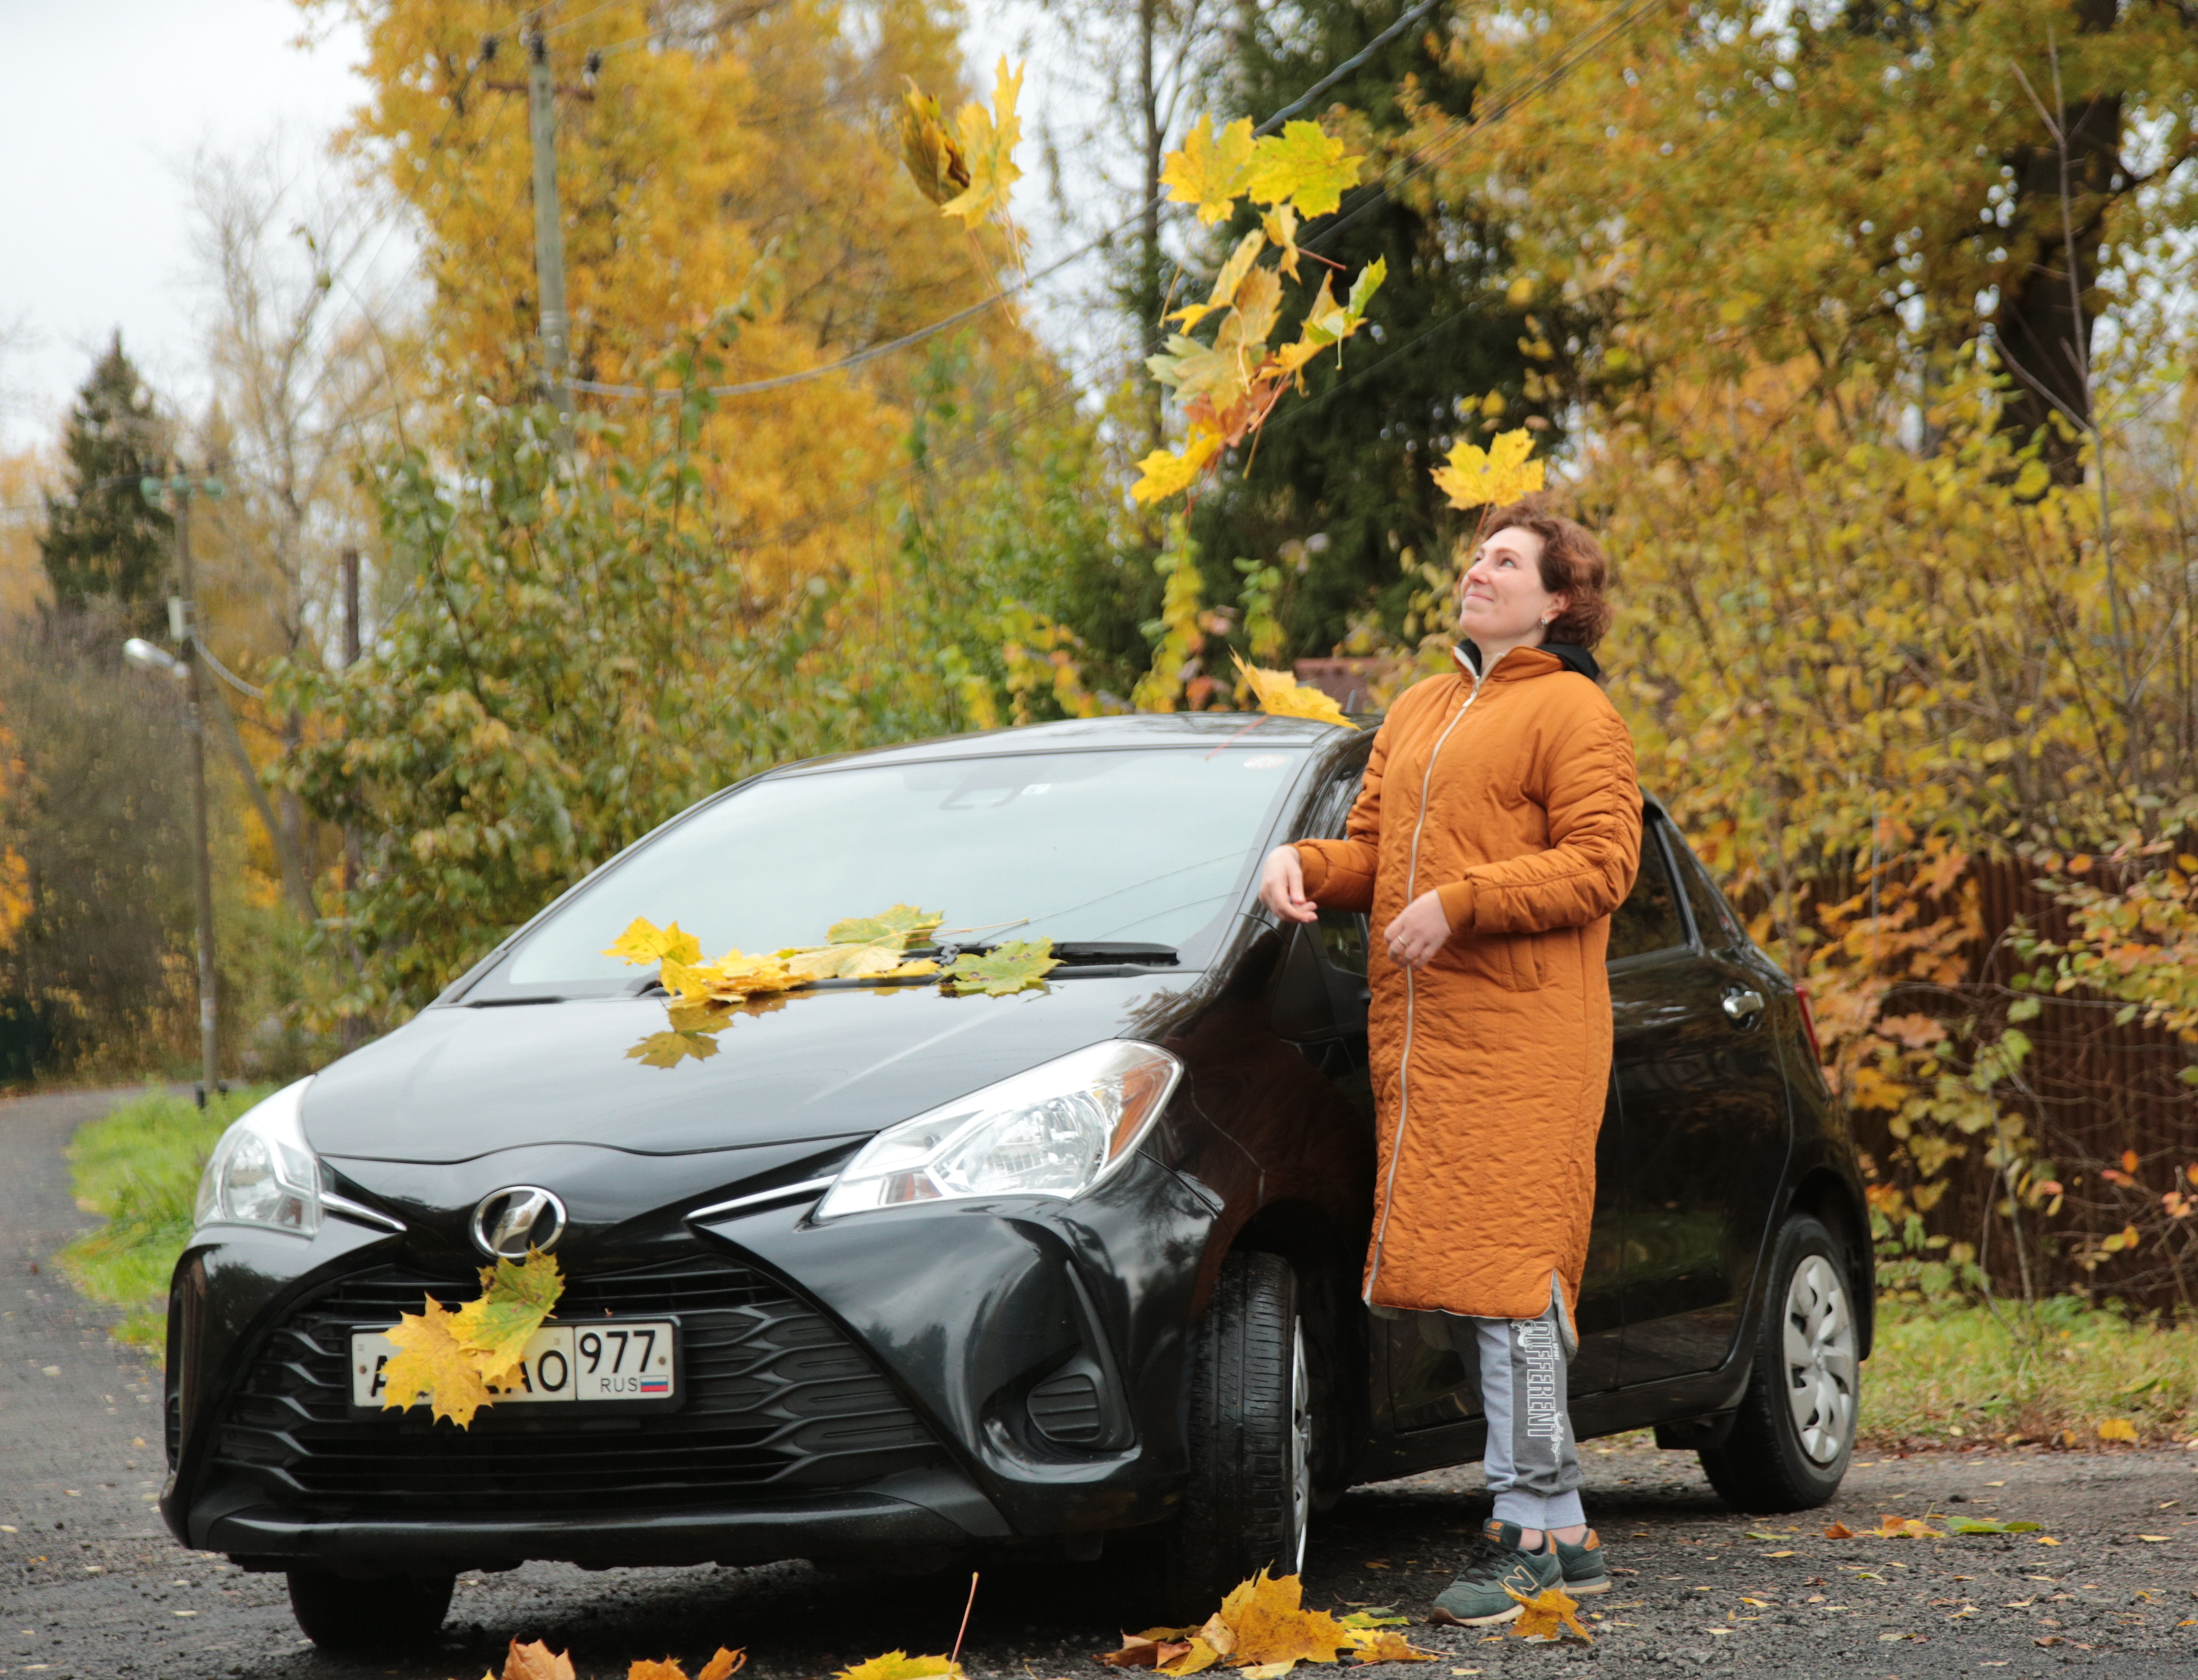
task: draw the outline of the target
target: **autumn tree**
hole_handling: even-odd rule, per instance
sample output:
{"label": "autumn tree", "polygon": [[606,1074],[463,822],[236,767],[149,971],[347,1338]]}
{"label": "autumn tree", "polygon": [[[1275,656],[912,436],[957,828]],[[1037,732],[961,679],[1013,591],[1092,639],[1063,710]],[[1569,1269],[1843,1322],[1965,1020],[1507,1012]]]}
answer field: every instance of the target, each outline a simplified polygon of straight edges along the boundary
{"label": "autumn tree", "polygon": [[138,371],[125,353],[119,331],[78,392],[62,441],[63,489],[44,495],[46,522],[38,544],[55,607],[76,612],[99,602],[113,604],[135,628],[153,634],[162,625],[172,547],[170,519],[141,494],[141,480],[168,473],[171,433]]}

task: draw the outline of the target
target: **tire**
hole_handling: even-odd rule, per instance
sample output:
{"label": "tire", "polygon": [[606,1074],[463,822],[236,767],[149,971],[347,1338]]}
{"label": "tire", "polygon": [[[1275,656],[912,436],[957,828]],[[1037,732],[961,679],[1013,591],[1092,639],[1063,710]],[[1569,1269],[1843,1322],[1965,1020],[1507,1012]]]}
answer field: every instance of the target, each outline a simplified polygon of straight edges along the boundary
{"label": "tire", "polygon": [[1198,1622],[1216,1611],[1227,1591],[1265,1567],[1278,1576],[1299,1574],[1302,1567],[1312,1499],[1312,1455],[1317,1433],[1311,1361],[1294,1272],[1281,1256],[1240,1253],[1225,1260],[1194,1344],[1189,1416],[1190,1478],[1164,1549],[1162,1594],[1171,1618]]}
{"label": "tire", "polygon": [[1788,1219],[1776,1241],[1754,1349],[1751,1381],[1724,1442],[1698,1455],[1711,1485],[1728,1503],[1745,1512],[1771,1514],[1821,1507],[1837,1491],[1852,1456],[1861,1396],[1852,1268],[1829,1231],[1815,1217],[1799,1213]]}
{"label": "tire", "polygon": [[319,1648],[334,1652],[401,1649],[427,1644],[434,1639],[448,1611],[455,1584],[454,1574],[406,1575],[352,1580],[317,1568],[299,1567],[287,1572],[294,1617],[301,1631]]}

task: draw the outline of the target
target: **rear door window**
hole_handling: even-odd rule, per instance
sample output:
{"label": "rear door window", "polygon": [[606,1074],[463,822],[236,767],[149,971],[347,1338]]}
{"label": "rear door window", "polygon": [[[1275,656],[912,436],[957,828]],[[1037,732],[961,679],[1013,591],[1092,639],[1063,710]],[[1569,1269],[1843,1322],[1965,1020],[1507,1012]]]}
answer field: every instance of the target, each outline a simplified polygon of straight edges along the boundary
{"label": "rear door window", "polygon": [[1652,817],[1644,823],[1638,875],[1631,892],[1613,916],[1608,958],[1611,962],[1686,947],[1688,940],[1678,899],[1660,838],[1661,823]]}

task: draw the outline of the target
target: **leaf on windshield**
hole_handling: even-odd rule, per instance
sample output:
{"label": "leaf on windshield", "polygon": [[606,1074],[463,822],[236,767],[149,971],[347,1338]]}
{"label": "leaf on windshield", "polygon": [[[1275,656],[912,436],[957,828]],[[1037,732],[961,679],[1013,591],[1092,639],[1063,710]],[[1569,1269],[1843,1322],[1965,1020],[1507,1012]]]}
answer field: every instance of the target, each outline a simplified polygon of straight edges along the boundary
{"label": "leaf on windshield", "polygon": [[660,975],[666,987],[687,1003],[739,1003],[755,996],[778,993],[807,983],[804,978],[793,974],[775,956],[744,955],[736,947],[711,963],[682,963],[666,959]]}
{"label": "leaf on windshield", "polygon": [[1051,955],[1052,943],[1050,939],[1005,942],[984,953],[965,952],[957,956],[945,981],[958,995],[981,992],[989,996],[1009,996],[1027,989],[1043,989],[1044,976],[1059,963]]}
{"label": "leaf on windshield", "polygon": [[942,924],[943,915],[898,903],[879,916],[848,918],[832,924],[826,931],[827,944],[876,944],[896,939],[900,950],[935,931]]}
{"label": "leaf on windshield", "polygon": [[631,965],[643,965],[661,960],[685,963],[699,962],[701,950],[698,939],[678,927],[676,921],[661,929],[644,918],[637,916],[611,946],[605,949],[602,954],[619,956]]}
{"label": "leaf on windshield", "polygon": [[477,1368],[485,1381],[503,1386],[515,1376],[525,1346],[550,1313],[562,1293],[563,1281],[555,1259],[530,1248],[522,1263],[501,1259],[480,1273],[484,1292],[480,1299],[457,1310],[450,1328],[462,1346],[476,1356]]}
{"label": "leaf on windshield", "polygon": [[911,978],[932,972],[936,968],[908,963],[904,955],[910,944],[927,939],[944,918],[939,914],[898,903],[879,916],[844,919],[828,927],[824,946],[784,950],[776,954],[790,973],[807,982],[831,979]]}
{"label": "leaf on windshield", "polygon": [[1343,712],[1338,702],[1321,690],[1300,683],[1289,673],[1253,666],[1238,654],[1236,662],[1240,675],[1253,690],[1260,710],[1269,715],[1305,718],[1332,724],[1354,730],[1357,727]]}

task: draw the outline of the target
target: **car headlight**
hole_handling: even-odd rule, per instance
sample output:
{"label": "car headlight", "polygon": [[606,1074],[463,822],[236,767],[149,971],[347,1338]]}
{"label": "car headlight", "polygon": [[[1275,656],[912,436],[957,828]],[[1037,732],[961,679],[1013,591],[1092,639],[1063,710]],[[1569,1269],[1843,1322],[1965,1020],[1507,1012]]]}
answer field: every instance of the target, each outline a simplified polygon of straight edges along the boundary
{"label": "car headlight", "polygon": [[195,1224],[240,1224],[312,1235],[322,1222],[322,1166],[305,1140],[299,1116],[303,1097],[312,1079],[309,1077],[268,1096],[230,1126],[216,1145],[201,1177],[195,1205]]}
{"label": "car headlight", "polygon": [[1061,1057],[887,1128],[870,1141],[841,1173],[811,1216],[820,1219],[918,1202],[1002,1195],[1078,1196],[1101,1182],[1127,1160],[1165,1105],[1183,1070],[1176,1056],[1149,1044],[1112,1040]]}

